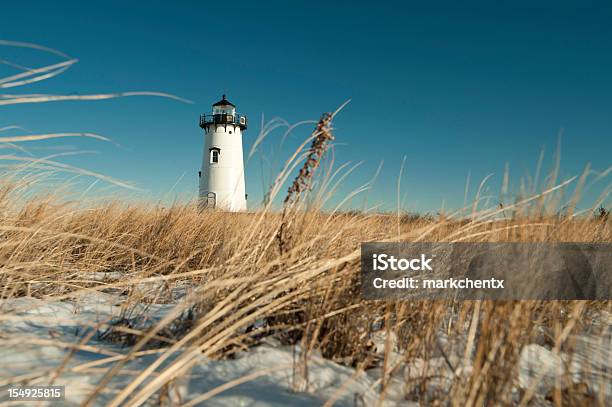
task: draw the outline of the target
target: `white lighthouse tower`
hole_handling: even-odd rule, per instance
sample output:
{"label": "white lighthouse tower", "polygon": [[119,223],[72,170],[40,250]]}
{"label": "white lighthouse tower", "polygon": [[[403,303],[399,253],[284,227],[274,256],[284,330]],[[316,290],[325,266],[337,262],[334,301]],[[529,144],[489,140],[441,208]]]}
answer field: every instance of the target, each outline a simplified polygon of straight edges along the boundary
{"label": "white lighthouse tower", "polygon": [[247,117],[236,113],[235,105],[228,101],[225,94],[221,100],[213,104],[212,114],[204,114],[200,116],[200,126],[204,131],[204,146],[201,170],[199,174],[199,194],[201,205],[207,208],[216,208],[228,211],[246,211],[246,202],[242,137],[242,133],[247,127]]}

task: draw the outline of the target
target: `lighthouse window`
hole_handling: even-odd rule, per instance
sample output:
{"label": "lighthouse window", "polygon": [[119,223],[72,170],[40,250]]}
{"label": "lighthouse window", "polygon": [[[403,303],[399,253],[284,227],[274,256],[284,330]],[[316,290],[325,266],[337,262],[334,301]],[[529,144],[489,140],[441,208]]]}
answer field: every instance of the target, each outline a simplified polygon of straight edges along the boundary
{"label": "lighthouse window", "polygon": [[216,148],[211,148],[210,151],[210,163],[218,163],[219,161],[220,149]]}

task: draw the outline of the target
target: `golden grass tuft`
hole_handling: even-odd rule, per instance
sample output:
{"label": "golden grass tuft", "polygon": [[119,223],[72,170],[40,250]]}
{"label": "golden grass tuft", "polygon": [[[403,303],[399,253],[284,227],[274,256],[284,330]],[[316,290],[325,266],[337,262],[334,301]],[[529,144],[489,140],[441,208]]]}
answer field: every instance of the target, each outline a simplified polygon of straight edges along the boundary
{"label": "golden grass tuft", "polygon": [[[85,209],[48,199],[15,206],[8,191],[0,200],[0,265],[0,297],[32,296],[45,299],[68,299],[93,290],[123,294],[123,305],[126,310],[142,302],[171,302],[171,288],[184,283],[192,292],[175,306],[175,313],[153,328],[123,327],[135,330],[130,338],[133,354],[145,347],[162,349],[162,359],[176,350],[184,352],[148,384],[135,391],[152,372],[142,371],[117,397],[114,404],[135,403],[151,397],[170,380],[188,371],[194,352],[219,359],[251,345],[267,335],[275,335],[287,343],[300,344],[302,349],[320,351],[324,357],[364,370],[379,356],[373,351],[370,337],[381,328],[396,334],[404,362],[427,357],[437,350],[440,331],[450,338],[463,338],[472,326],[477,335],[471,337],[471,348],[458,351],[472,361],[473,373],[455,378],[450,395],[439,394],[427,402],[450,400],[459,404],[507,403],[511,396],[513,374],[522,346],[542,340],[562,350],[571,349],[571,338],[590,329],[586,316],[603,309],[611,310],[609,302],[520,302],[428,301],[379,303],[362,300],[359,295],[359,242],[396,240],[397,218],[383,214],[341,213],[331,214],[312,209],[293,212],[291,250],[280,254],[275,241],[284,219],[279,213],[263,212],[238,214],[200,211],[193,205],[177,205],[167,208],[143,204],[129,206],[115,202]],[[607,219],[554,217],[469,220],[436,219],[412,216],[399,222],[402,241],[534,241],[611,242],[611,226]],[[425,378],[419,383],[406,383],[408,394],[425,394],[428,384]],[[121,278],[107,281],[92,278],[92,273],[121,272]],[[304,382],[298,388],[307,389],[307,356],[298,365]],[[121,371],[120,361],[106,379]],[[571,335],[560,336],[568,325]],[[398,367],[386,364],[389,374]],[[152,292],[145,292],[147,285],[154,287]],[[263,320],[269,322],[263,326],[255,324]]]}

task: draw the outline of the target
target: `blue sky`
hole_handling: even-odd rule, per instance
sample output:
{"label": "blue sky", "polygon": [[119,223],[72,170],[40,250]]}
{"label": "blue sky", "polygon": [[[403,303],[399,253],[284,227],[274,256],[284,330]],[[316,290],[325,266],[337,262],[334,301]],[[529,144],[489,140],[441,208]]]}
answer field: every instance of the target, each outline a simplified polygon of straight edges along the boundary
{"label": "blue sky", "polygon": [[[39,2],[21,1],[2,6],[0,39],[32,42],[52,47],[80,60],[78,64],[59,77],[9,92],[79,94],[118,91],[151,90],[167,92],[195,101],[191,105],[161,98],[137,97],[94,102],[69,102],[5,106],[0,108],[0,127],[17,124],[34,133],[61,132],[94,132],[111,138],[121,146],[90,140],[67,140],[28,144],[38,156],[55,152],[44,148],[58,145],[96,153],[65,157],[61,161],[135,183],[145,191],[140,196],[149,200],[183,198],[195,195],[203,140],[197,117],[224,93],[251,119],[244,141],[247,152],[265,120],[280,117],[291,123],[315,118],[351,99],[336,121],[336,163],[363,162],[342,185],[339,198],[371,179],[381,161],[383,166],[367,205],[381,204],[384,210],[396,207],[396,185],[402,159],[406,156],[402,190],[404,209],[424,212],[462,205],[467,174],[471,173],[472,191],[487,174],[495,173],[489,181],[491,194],[499,191],[506,162],[515,187],[522,176],[534,173],[540,150],[546,148],[545,169],[549,166],[562,127],[562,176],[578,174],[589,161],[596,171],[609,168],[612,146],[612,7],[609,2],[476,2],[460,6],[455,2],[189,2]],[[251,207],[261,200],[265,183],[277,168],[269,169],[258,154],[247,164],[247,190]],[[281,162],[312,129],[306,126],[296,130],[282,150],[278,146],[282,131],[272,134],[262,149],[269,162],[275,149]],[[0,57],[28,66],[38,66],[58,60],[39,52],[0,47]],[[0,64],[0,76],[18,72]],[[356,199],[350,206],[361,207],[363,199]]]}

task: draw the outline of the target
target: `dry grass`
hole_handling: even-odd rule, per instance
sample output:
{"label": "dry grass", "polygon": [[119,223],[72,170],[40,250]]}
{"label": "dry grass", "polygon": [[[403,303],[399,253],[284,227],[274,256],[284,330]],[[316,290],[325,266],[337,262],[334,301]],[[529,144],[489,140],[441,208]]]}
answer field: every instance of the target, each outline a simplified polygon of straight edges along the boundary
{"label": "dry grass", "polygon": [[[128,399],[135,403],[150,397],[172,379],[188,371],[194,351],[212,357],[226,357],[235,350],[250,346],[265,335],[275,335],[287,343],[299,343],[306,354],[300,360],[301,389],[307,388],[307,353],[316,348],[327,358],[365,370],[380,356],[373,351],[370,336],[381,329],[396,333],[405,362],[436,353],[440,332],[451,338],[463,338],[471,325],[477,334],[469,347],[459,351],[472,361],[473,373],[457,377],[450,394],[437,394],[427,402],[450,400],[457,404],[509,403],[517,359],[525,343],[545,342],[562,350],[571,350],[571,337],[591,329],[586,316],[602,308],[611,311],[609,302],[425,302],[367,302],[359,298],[359,242],[396,240],[396,217],[383,215],[335,214],[306,210],[292,213],[292,249],[280,254],[276,238],[284,220],[280,214],[264,212],[241,214],[202,212],[189,205],[164,208],[145,205],[129,207],[116,203],[85,209],[47,199],[14,206],[8,186],[0,203],[0,253],[2,298],[28,295],[48,299],[69,298],[90,290],[124,293],[125,310],[142,301],[165,302],[170,288],[183,281],[194,290],[176,306],[176,311],[157,326],[129,337],[135,353],[146,347],[169,347],[161,357],[167,357],[176,349],[184,353],[137,393],[132,392],[152,373],[144,370],[116,399],[117,406]],[[557,217],[470,221],[408,217],[399,223],[402,241],[550,241],[611,242],[611,229],[607,219]],[[92,272],[118,272],[124,277],[119,281],[101,282],[90,278]],[[408,384],[408,394],[426,394],[427,380]],[[159,282],[153,296],[142,293],[144,283]],[[121,361],[108,373],[108,379],[120,371]],[[385,364],[389,372],[398,367]]]}

